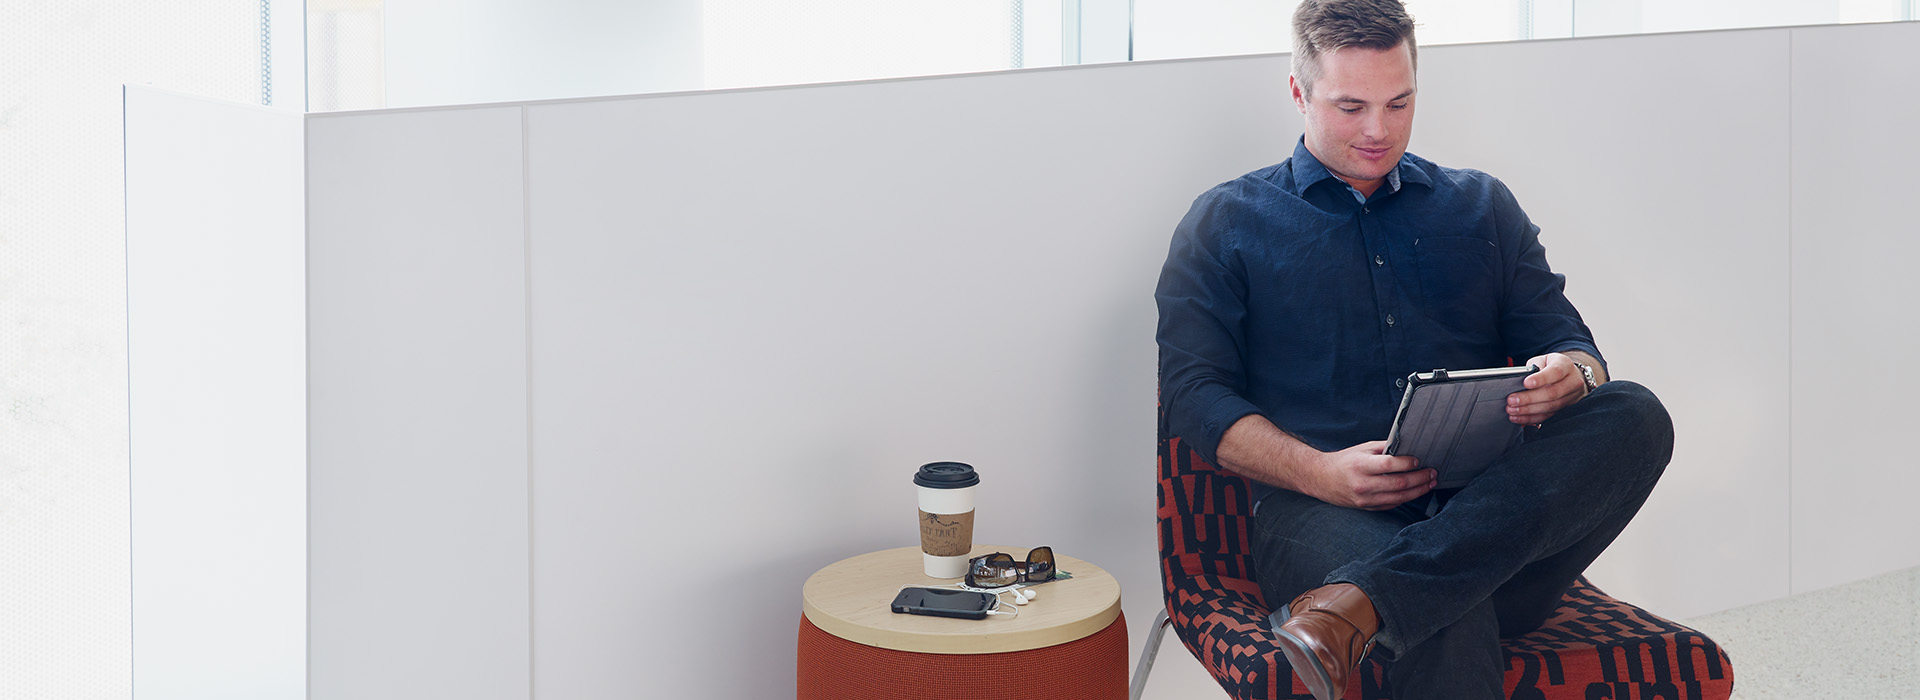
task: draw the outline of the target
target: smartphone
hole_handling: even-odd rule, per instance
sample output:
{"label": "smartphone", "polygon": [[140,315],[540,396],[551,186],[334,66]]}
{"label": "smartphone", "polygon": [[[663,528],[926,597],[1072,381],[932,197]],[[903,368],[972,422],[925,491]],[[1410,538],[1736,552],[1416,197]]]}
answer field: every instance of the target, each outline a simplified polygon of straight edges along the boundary
{"label": "smartphone", "polygon": [[991,593],[918,587],[909,587],[901,590],[891,604],[891,610],[895,613],[940,616],[967,619],[984,619],[997,604],[997,597]]}

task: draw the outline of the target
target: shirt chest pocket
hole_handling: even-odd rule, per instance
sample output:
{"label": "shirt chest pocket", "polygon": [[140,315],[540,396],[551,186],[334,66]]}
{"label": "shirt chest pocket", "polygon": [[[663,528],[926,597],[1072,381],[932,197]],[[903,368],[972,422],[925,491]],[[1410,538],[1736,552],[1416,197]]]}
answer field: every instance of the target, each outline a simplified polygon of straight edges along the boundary
{"label": "shirt chest pocket", "polygon": [[1456,330],[1474,334],[1495,332],[1501,305],[1502,280],[1496,246],[1488,240],[1469,237],[1423,237],[1414,242],[1419,278],[1428,316],[1434,321]]}

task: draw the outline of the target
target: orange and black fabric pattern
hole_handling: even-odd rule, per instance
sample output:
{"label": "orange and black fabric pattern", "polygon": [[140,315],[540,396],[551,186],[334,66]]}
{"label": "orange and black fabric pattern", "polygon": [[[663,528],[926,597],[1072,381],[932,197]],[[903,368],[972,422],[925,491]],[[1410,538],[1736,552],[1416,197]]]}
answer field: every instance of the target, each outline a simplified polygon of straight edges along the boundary
{"label": "orange and black fabric pattern", "polygon": [[[1233,699],[1311,700],[1312,696],[1290,671],[1266,622],[1271,609],[1253,578],[1250,538],[1251,526],[1250,484],[1241,476],[1215,468],[1177,438],[1166,435],[1163,421],[1158,443],[1158,536],[1166,606],[1179,638]],[[1727,654],[1703,634],[1607,596],[1582,578],[1567,592],[1556,612],[1540,630],[1504,642],[1507,662],[1505,685],[1510,700],[1724,700],[1732,694],[1733,674]],[[1352,677],[1344,700],[1386,700],[1393,696],[1380,662],[1369,660]]]}

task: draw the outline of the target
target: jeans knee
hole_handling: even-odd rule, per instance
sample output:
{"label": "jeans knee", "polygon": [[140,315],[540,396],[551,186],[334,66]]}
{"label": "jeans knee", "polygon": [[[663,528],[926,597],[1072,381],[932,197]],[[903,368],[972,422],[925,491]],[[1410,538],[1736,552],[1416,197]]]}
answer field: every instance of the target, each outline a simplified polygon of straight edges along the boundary
{"label": "jeans knee", "polygon": [[1624,444],[1636,446],[1644,450],[1645,460],[1662,469],[1670,459],[1674,442],[1674,429],[1671,416],[1659,398],[1646,387],[1632,381],[1614,380],[1595,390],[1590,399],[1599,399],[1606,404],[1608,412],[1614,414],[1620,431],[1618,438]]}

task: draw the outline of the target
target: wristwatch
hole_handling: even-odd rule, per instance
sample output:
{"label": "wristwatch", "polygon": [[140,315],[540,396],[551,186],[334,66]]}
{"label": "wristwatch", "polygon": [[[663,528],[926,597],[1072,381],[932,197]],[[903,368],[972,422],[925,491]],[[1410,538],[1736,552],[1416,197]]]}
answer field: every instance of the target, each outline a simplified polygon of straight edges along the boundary
{"label": "wristwatch", "polygon": [[1598,388],[1598,383],[1591,367],[1582,363],[1574,362],[1582,377],[1588,393],[1591,393]]}

